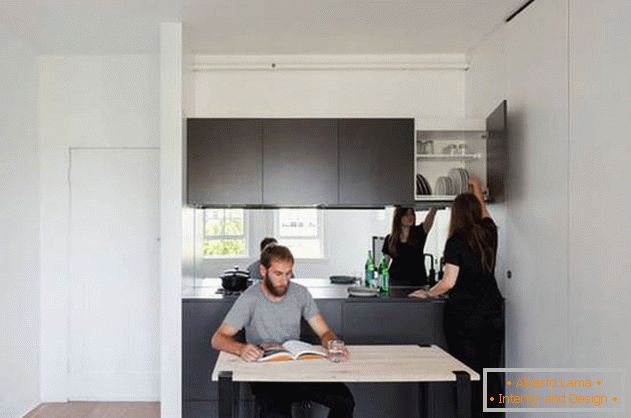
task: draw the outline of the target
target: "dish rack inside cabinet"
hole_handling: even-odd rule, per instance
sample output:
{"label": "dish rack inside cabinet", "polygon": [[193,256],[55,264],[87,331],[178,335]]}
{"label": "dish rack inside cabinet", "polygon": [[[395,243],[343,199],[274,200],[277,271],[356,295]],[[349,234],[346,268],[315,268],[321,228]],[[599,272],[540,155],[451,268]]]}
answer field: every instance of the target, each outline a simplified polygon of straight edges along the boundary
{"label": "dish rack inside cabinet", "polygon": [[486,160],[486,141],[489,134],[484,130],[467,131],[463,130],[417,130],[415,137],[415,153],[414,157],[415,177],[415,201],[450,202],[460,193],[468,191],[468,181],[467,174],[476,176],[480,181],[486,196],[488,196],[486,173],[487,173]]}

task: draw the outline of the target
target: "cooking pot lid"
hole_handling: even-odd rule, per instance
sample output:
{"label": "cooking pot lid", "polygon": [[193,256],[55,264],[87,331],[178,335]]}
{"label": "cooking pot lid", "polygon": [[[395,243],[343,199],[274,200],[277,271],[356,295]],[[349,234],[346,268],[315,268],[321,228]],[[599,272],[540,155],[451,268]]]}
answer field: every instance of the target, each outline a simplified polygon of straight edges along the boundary
{"label": "cooking pot lid", "polygon": [[238,266],[235,266],[234,268],[226,270],[223,273],[220,277],[222,278],[224,277],[228,277],[235,276],[248,278],[251,276],[250,275],[249,271],[245,270],[240,270]]}

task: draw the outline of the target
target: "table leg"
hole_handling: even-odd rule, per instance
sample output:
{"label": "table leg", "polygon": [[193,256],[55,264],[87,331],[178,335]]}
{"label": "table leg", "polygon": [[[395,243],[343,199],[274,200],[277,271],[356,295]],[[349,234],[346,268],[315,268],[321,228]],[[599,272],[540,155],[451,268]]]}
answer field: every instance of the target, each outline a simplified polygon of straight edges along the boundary
{"label": "table leg", "polygon": [[232,377],[232,372],[224,371],[219,373],[218,380],[219,415],[219,418],[233,418],[234,404],[235,395],[234,397],[235,386]]}
{"label": "table leg", "polygon": [[457,418],[471,418],[471,385],[469,372],[461,371],[452,371],[456,376],[456,398]]}
{"label": "table leg", "polygon": [[240,382],[236,381],[233,380],[233,395],[234,393],[233,400],[233,416],[237,418],[241,416],[240,408],[241,404],[240,395]]}
{"label": "table leg", "polygon": [[430,396],[429,383],[425,382],[418,382],[418,402],[419,418],[429,418],[433,416],[431,409],[430,403],[431,401]]}

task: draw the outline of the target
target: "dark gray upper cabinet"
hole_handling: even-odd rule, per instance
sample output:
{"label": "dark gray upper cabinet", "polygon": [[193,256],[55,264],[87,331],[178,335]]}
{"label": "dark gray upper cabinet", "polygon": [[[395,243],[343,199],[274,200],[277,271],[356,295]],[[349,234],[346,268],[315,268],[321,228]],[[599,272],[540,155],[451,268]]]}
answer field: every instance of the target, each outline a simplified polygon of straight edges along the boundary
{"label": "dark gray upper cabinet", "polygon": [[338,204],[338,168],[337,121],[333,119],[268,119],[263,121],[263,203],[271,205],[299,205]]}
{"label": "dark gray upper cabinet", "polygon": [[375,206],[391,204],[412,205],[414,201],[414,119],[341,119],[338,126],[339,156],[339,205]]}
{"label": "dark gray upper cabinet", "polygon": [[393,204],[412,204],[414,197],[413,183],[414,172],[414,119],[189,119],[187,127],[187,203],[194,206],[302,206],[319,205],[343,207],[372,207]]}
{"label": "dark gray upper cabinet", "polygon": [[488,135],[487,142],[487,188],[489,192],[489,198],[495,202],[500,202],[505,200],[505,180],[507,173],[507,148],[508,150],[506,133],[507,121],[507,101],[505,100],[486,118],[487,131]]}
{"label": "dark gray upper cabinet", "polygon": [[187,127],[187,202],[193,205],[259,205],[263,202],[262,193],[262,121],[253,119],[189,119]]}

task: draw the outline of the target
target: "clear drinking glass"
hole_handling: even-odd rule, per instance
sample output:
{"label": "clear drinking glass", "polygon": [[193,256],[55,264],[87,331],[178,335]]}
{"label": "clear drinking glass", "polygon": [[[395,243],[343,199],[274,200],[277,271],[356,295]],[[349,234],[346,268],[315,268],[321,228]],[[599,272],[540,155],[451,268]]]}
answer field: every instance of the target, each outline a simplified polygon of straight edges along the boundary
{"label": "clear drinking glass", "polygon": [[327,345],[328,351],[328,356],[329,360],[335,363],[342,361],[343,357],[343,353],[345,345],[344,341],[340,340],[330,340]]}

